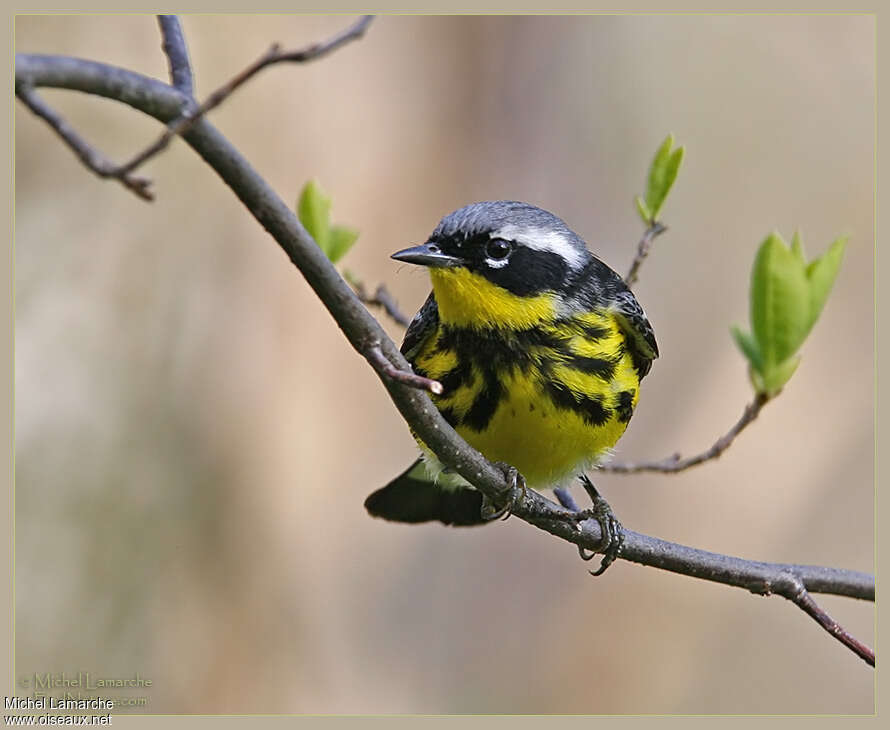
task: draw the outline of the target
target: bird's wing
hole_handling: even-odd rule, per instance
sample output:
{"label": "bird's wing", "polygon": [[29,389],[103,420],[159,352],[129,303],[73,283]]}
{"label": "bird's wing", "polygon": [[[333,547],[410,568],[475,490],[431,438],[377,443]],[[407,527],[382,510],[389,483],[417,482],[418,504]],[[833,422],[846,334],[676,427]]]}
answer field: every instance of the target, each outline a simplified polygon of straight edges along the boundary
{"label": "bird's wing", "polygon": [[628,349],[636,369],[641,378],[649,372],[652,362],[659,354],[653,330],[642,308],[622,277],[595,256],[591,256],[590,263],[581,274],[576,285],[578,291],[577,295],[585,305],[594,308],[604,308],[611,312],[625,337]]}
{"label": "bird's wing", "polygon": [[400,349],[403,355],[413,364],[416,355],[426,341],[435,331],[439,322],[438,306],[433,293],[431,292],[424,304],[411,321]]}
{"label": "bird's wing", "polygon": [[641,378],[649,372],[653,360],[658,357],[658,349],[653,330],[642,308],[632,293],[628,288],[624,287],[615,293],[613,312],[630,348],[632,358]]}

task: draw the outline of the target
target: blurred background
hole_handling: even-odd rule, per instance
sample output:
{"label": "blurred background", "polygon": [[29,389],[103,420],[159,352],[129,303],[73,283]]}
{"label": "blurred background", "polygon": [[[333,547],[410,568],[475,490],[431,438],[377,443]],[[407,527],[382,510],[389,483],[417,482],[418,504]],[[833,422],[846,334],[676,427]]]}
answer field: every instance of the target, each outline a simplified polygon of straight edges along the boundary
{"label": "blurred background", "polygon": [[[361,502],[415,458],[415,445],[386,393],[288,260],[208,167],[180,141],[142,170],[155,180],[153,205],[87,172],[43,123],[16,103],[16,674],[90,671],[93,677],[147,677],[152,687],[118,691],[118,698],[145,698],[121,711],[194,713],[872,713],[874,673],[789,603],[621,562],[593,580],[573,548],[515,519],[478,529],[394,525],[368,517]],[[787,389],[721,459],[680,475],[601,475],[596,482],[626,526],[659,537],[746,558],[874,570],[873,298],[874,20],[866,16],[690,16],[379,17],[363,39],[314,64],[268,69],[212,114],[213,122],[288,202],[313,176],[333,196],[333,221],[360,228],[361,239],[342,264],[372,287],[383,281],[410,315],[430,288],[425,272],[389,260],[390,252],[423,241],[443,215],[468,202],[489,199],[527,200],[561,215],[612,268],[625,273],[643,228],[632,205],[655,149],[669,131],[687,148],[686,161],[661,217],[671,229],[658,240],[634,290],[655,327],[661,351],[615,459],[628,461],[701,451],[734,423],[752,396],[743,361],[728,333],[731,323],[747,324],[748,278],[756,247],[773,228],[788,238],[799,227],[809,256],[820,254],[838,234],[852,235],[838,282]],[[327,37],[353,21],[351,16],[205,16],[182,18],[202,97],[278,42],[294,48]],[[17,17],[17,52],[75,54],[167,79],[156,22],[151,16]],[[76,93],[47,90],[42,95],[97,147],[121,162],[155,137],[159,124],[122,105]],[[816,597],[855,636],[873,646],[873,605],[848,599]]]}

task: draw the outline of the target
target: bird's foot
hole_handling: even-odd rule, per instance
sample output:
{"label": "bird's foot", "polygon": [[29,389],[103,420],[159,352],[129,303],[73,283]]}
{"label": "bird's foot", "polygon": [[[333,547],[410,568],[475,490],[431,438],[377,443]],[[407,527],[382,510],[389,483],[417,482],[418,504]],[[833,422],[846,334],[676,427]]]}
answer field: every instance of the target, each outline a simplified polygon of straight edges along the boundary
{"label": "bird's foot", "polygon": [[502,471],[509,486],[505,488],[497,500],[491,500],[487,495],[483,495],[481,514],[483,520],[491,521],[501,518],[505,520],[510,516],[515,508],[524,502],[527,494],[527,486],[524,478],[514,466],[501,462],[493,464]]}
{"label": "bird's foot", "polygon": [[583,560],[591,560],[598,552],[604,556],[599,568],[595,571],[588,571],[594,576],[600,576],[619,556],[624,543],[624,534],[623,529],[608,503],[600,494],[590,479],[585,475],[581,475],[579,479],[592,501],[592,508],[579,513],[585,519],[591,518],[596,520],[601,527],[602,542],[596,551],[590,551],[579,545],[579,554]]}

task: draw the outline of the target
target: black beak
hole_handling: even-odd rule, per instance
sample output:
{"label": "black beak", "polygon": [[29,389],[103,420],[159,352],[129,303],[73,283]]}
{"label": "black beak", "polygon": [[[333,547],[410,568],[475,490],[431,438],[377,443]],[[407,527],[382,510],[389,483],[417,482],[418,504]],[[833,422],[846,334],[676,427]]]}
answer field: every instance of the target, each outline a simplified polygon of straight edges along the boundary
{"label": "black beak", "polygon": [[421,245],[405,249],[392,254],[391,258],[401,262],[416,264],[431,267],[435,267],[439,268],[460,266],[464,263],[462,259],[445,254],[441,250],[438,245],[431,243],[426,243]]}

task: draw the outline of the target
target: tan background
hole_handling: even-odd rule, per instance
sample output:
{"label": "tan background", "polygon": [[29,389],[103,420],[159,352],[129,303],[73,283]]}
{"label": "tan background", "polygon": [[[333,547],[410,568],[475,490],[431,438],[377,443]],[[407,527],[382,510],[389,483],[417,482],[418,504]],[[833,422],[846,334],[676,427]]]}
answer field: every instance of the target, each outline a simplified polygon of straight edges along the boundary
{"label": "tan background", "polygon": [[[152,678],[146,712],[872,712],[872,673],[787,603],[622,563],[594,582],[570,548],[515,520],[478,530],[394,526],[367,518],[360,501],[414,457],[410,437],[379,385],[275,245],[182,142],[149,166],[160,199],[147,206],[116,185],[93,179],[30,113],[16,108],[17,673],[60,671]],[[334,218],[362,228],[362,239],[344,264],[372,284],[384,280],[408,310],[420,305],[428,286],[425,275],[387,260],[392,250],[422,240],[442,215],[470,200],[519,197],[557,212],[619,271],[625,271],[641,229],[631,205],[653,151],[668,130],[689,148],[687,162],[664,216],[672,231],[659,241],[636,290],[656,329],[662,351],[617,457],[633,459],[704,447],[737,417],[750,391],[726,327],[746,319],[747,278],[754,250],[767,231],[800,228],[812,255],[842,231],[853,235],[841,277],[791,386],[721,461],[675,478],[602,476],[597,481],[627,526],[665,538],[753,558],[873,569],[873,242],[874,34],[871,17],[690,17],[380,18],[365,40],[316,65],[267,71],[212,118],[287,200],[313,175],[334,195]],[[277,40],[296,46],[336,31],[348,18],[202,16],[184,19],[201,93],[207,93]],[[83,55],[165,76],[152,17],[18,18],[17,51]],[[158,125],[116,104],[63,92],[45,93],[79,129],[119,159],[151,138]],[[861,639],[872,643],[872,605],[825,598],[822,603]]]}

